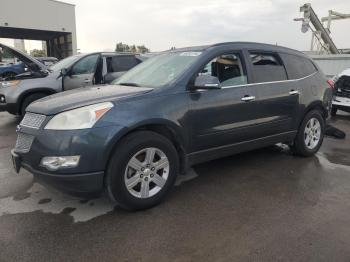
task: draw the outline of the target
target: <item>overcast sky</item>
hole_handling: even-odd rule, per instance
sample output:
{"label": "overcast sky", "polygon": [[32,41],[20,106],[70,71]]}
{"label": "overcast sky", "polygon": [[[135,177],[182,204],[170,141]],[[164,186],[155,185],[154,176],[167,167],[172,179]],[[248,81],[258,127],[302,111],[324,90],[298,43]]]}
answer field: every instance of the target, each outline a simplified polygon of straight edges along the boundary
{"label": "overcast sky", "polygon": [[[313,1],[301,0],[148,0],[68,0],[64,2],[76,4],[77,39],[80,52],[86,52],[104,50],[112,50],[117,42],[122,42],[130,44],[144,44],[153,51],[157,51],[167,49],[173,46],[178,47],[207,44],[228,41],[256,41],[282,45],[301,50],[309,50],[311,36],[310,32],[302,34],[300,30],[302,22],[296,22],[292,19],[300,16],[299,7],[306,2],[311,2],[319,17],[326,16],[330,8],[339,12],[350,13],[350,5],[349,0],[317,0]],[[350,25],[350,19],[346,20],[336,21],[332,23],[332,33],[334,41],[339,48],[350,48],[350,35],[348,29]]]}

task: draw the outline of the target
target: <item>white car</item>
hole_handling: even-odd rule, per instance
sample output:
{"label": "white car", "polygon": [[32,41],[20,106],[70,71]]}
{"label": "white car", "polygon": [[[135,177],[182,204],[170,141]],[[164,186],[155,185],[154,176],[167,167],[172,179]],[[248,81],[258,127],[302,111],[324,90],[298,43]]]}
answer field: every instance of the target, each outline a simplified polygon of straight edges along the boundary
{"label": "white car", "polygon": [[334,95],[332,103],[331,115],[334,116],[336,115],[338,109],[343,111],[350,112],[350,68],[343,71],[333,79],[334,85]]}

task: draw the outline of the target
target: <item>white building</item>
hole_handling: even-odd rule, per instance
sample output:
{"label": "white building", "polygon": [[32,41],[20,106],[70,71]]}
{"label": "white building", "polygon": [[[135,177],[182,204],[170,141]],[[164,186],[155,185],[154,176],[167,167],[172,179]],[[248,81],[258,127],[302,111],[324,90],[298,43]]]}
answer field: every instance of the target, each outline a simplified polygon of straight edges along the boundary
{"label": "white building", "polygon": [[75,14],[75,7],[74,5],[53,0],[32,0],[28,1],[18,0],[0,0],[0,38],[22,39],[46,41],[47,51],[48,56],[53,56],[59,58],[63,58],[77,53],[76,29]]}

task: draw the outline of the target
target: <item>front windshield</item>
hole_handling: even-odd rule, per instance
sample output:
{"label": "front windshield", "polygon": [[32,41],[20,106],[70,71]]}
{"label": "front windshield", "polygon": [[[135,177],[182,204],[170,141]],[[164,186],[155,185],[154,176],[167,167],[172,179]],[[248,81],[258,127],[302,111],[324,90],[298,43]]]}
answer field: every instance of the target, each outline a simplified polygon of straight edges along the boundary
{"label": "front windshield", "polygon": [[68,68],[69,67],[79,59],[83,56],[79,55],[74,55],[76,56],[71,56],[64,59],[49,67],[51,70],[56,71],[60,71],[64,68]]}
{"label": "front windshield", "polygon": [[126,85],[139,86],[152,87],[157,88],[169,84],[178,78],[199,56],[202,52],[176,52],[172,53],[167,53],[156,56],[149,59],[135,67],[119,78],[113,82],[113,84]]}

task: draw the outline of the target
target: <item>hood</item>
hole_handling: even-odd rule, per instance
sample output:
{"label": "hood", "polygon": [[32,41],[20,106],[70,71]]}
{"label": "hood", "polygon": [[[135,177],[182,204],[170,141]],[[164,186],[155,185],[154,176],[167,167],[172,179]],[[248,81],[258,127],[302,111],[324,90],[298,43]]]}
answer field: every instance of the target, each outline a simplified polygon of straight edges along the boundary
{"label": "hood", "polygon": [[0,46],[2,49],[7,51],[20,60],[28,66],[31,70],[32,71],[37,72],[42,71],[46,71],[47,69],[47,67],[43,64],[37,60],[30,56],[19,50],[5,45],[0,43]]}
{"label": "hood", "polygon": [[47,115],[53,115],[61,112],[80,107],[84,106],[98,103],[103,102],[114,102],[121,98],[123,98],[145,93],[149,92],[153,90],[152,88],[141,87],[137,87],[114,85],[105,85],[103,86],[86,87],[64,92],[46,97],[34,102],[28,106],[27,111],[29,112]]}

